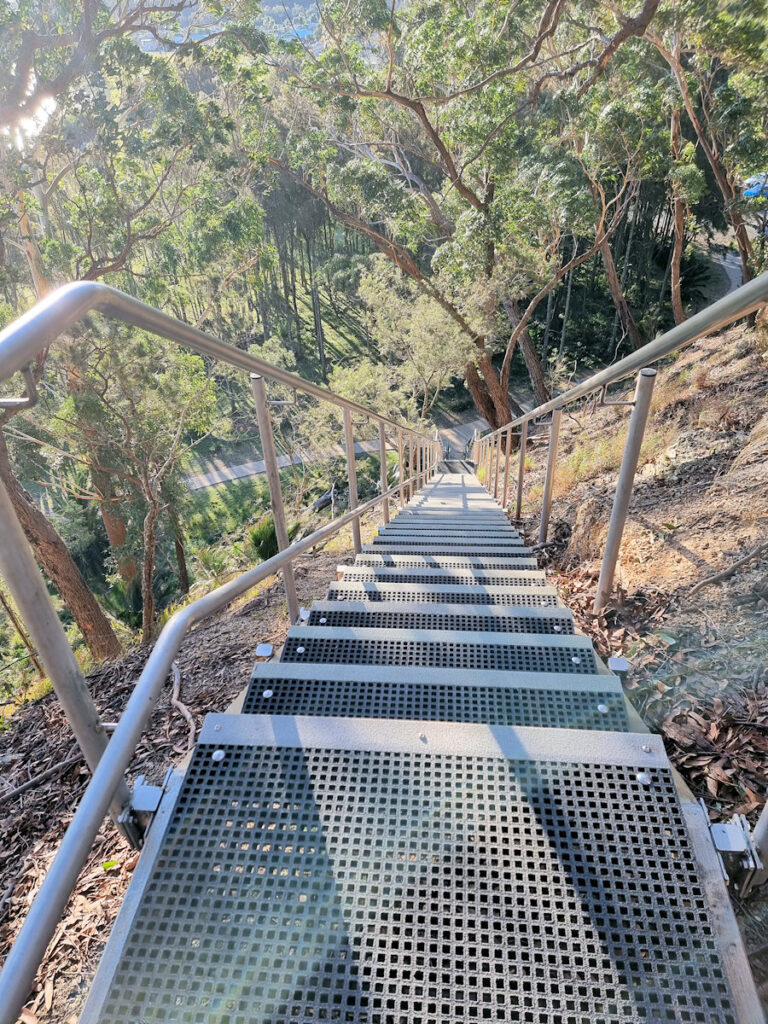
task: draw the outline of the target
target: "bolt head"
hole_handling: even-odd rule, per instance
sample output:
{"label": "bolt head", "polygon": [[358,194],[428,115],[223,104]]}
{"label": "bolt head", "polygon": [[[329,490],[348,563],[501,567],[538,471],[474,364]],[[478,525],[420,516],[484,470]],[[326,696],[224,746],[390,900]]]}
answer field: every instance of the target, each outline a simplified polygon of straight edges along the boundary
{"label": "bolt head", "polygon": [[601,703],[597,705],[597,710],[600,714],[605,715],[609,713],[609,709],[607,705]]}
{"label": "bolt head", "polygon": [[262,696],[264,699],[268,699],[272,697],[274,692],[270,689],[266,689],[265,691],[264,689]]}
{"label": "bolt head", "polygon": [[642,785],[647,786],[651,784],[651,777],[647,773],[643,772],[638,772],[636,775],[636,780]]}
{"label": "bolt head", "polygon": [[305,653],[305,649],[303,646],[299,646],[295,649],[297,654],[301,654]]}
{"label": "bolt head", "polygon": [[218,749],[213,752],[211,756],[211,760],[216,763],[220,762],[224,759],[225,755],[225,751],[222,749]]}

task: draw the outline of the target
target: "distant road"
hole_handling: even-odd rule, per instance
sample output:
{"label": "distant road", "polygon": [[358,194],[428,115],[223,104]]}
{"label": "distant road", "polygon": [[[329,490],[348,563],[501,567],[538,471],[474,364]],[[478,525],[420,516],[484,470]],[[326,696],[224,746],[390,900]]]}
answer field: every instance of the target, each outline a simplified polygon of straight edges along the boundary
{"label": "distant road", "polygon": [[[262,475],[266,472],[264,460],[250,461],[235,465],[228,465],[222,460],[216,460],[213,469],[201,473],[191,474],[186,477],[186,482],[190,490],[195,491],[215,486],[236,480]],[[378,441],[368,441],[355,444],[355,455],[378,453]],[[288,455],[281,455],[277,457],[278,468],[286,468],[292,463]],[[322,457],[337,456],[343,456],[345,450],[340,444]],[[298,455],[294,455],[294,463],[303,463],[304,459]]]}

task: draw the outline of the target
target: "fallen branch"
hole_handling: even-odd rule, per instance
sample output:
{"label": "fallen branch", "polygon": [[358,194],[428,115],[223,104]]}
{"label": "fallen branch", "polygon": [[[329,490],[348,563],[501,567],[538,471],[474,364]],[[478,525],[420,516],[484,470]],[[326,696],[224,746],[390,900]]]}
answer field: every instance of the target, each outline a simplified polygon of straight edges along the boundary
{"label": "fallen branch", "polygon": [[689,592],[687,596],[689,599],[700,590],[707,586],[717,583],[729,578],[735,574],[737,570],[761,554],[768,549],[768,542],[760,545],[752,551],[738,560],[731,566],[727,569],[706,578],[695,585]]}
{"label": "fallen branch", "polygon": [[196,727],[193,717],[186,705],[180,699],[180,695],[181,677],[177,662],[173,661],[171,667],[173,678],[173,688],[171,700],[171,704],[180,713],[187,723],[189,728],[188,741],[188,750],[190,750],[195,746]]}
{"label": "fallen branch", "polygon": [[67,768],[81,761],[82,761],[82,754],[78,754],[62,762],[57,764],[18,787],[5,794],[0,795],[0,806],[47,780]]}

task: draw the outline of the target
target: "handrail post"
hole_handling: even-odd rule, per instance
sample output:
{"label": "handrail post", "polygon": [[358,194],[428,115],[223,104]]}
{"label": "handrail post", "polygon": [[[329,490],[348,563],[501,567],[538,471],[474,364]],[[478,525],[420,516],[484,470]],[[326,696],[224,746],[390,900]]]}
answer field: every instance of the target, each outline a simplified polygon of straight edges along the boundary
{"label": "handrail post", "polygon": [[505,435],[506,439],[505,465],[503,481],[502,500],[502,507],[506,509],[508,501],[508,489],[510,469],[511,453],[512,427],[508,427]]}
{"label": "handrail post", "polygon": [[[346,406],[343,411],[346,456],[348,476],[349,496],[349,508],[353,511],[358,505],[358,495],[353,431],[351,413]],[[353,546],[356,554],[361,553],[361,534],[359,518],[355,518],[352,523]]]}
{"label": "handrail post", "polygon": [[539,544],[544,544],[547,540],[549,521],[551,509],[552,492],[556,466],[558,441],[562,416],[562,409],[557,409],[553,411],[550,427],[550,437],[542,507],[539,537]]}
{"label": "handrail post", "polygon": [[[0,480],[0,575],[5,581],[38,653],[54,691],[91,772],[95,770],[108,745],[108,738],[79,666],[76,660],[31,549],[15,512],[4,483]],[[131,793],[124,779],[114,791],[109,813],[117,827],[134,846],[140,845],[141,832],[130,820],[122,824],[118,821],[131,803]]]}
{"label": "handrail post", "polygon": [[627,438],[618,479],[593,610],[596,615],[605,608],[612,591],[614,576],[630,501],[653,392],[656,374],[656,369],[644,368],[638,373],[634,401],[634,406],[630,419]]}
{"label": "handrail post", "polygon": [[502,445],[502,434],[496,436],[496,454],[494,480],[494,490],[493,495],[498,501],[500,467],[501,451]]}
{"label": "handrail post", "polygon": [[515,521],[521,521],[522,504],[525,466],[528,430],[528,421],[524,421],[521,427],[518,473]]}
{"label": "handrail post", "polygon": [[414,475],[413,466],[414,468],[414,446],[413,435],[409,434],[408,443],[408,476],[411,481],[408,486],[408,497],[409,501],[413,499],[416,491],[416,481],[412,479]]}
{"label": "handrail post", "polygon": [[[380,420],[379,425],[379,443],[380,465],[380,484],[382,493],[386,493],[387,489],[387,453],[386,434],[384,425]],[[390,522],[389,503],[387,498],[383,503],[383,517],[385,525]]]}
{"label": "handrail post", "polygon": [[768,867],[768,801],[764,806],[751,833],[752,843],[763,865]]}
{"label": "handrail post", "polygon": [[404,464],[403,437],[402,431],[398,429],[398,451],[399,473],[399,502],[401,510],[405,505],[405,490],[404,486],[405,474]]}
{"label": "handrail post", "polygon": [[491,468],[492,448],[490,439],[486,439],[485,446],[485,460],[484,485],[487,491],[490,493],[490,478]]}
{"label": "handrail post", "polygon": [[[250,373],[251,388],[263,450],[265,467],[270,494],[270,501],[278,547],[281,552],[290,545],[281,487],[275,444],[264,379],[260,374]],[[299,604],[292,565],[286,565],[283,571],[283,580],[287,601],[290,623],[297,623],[299,616]]]}

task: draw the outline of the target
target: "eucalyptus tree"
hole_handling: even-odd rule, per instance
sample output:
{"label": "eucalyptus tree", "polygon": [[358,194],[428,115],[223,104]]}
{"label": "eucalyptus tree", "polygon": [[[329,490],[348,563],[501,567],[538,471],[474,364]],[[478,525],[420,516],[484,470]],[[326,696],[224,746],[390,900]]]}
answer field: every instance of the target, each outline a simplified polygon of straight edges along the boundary
{"label": "eucalyptus tree", "polygon": [[[589,91],[626,38],[644,32],[659,2],[647,2],[633,19],[601,6],[595,25],[584,25],[576,5],[553,1],[537,12],[526,5],[510,7],[483,0],[472,4],[417,2],[402,6],[375,0],[364,3],[320,3],[317,40],[277,39],[268,60],[274,69],[272,88],[277,129],[267,150],[270,163],[326,204],[335,219],[361,233],[451,318],[474,346],[463,371],[475,404],[493,427],[507,422],[519,407],[510,399],[508,372],[513,351],[520,348],[538,399],[548,395],[545,378],[528,330],[532,309],[571,268],[560,243],[565,226],[558,223],[542,246],[538,224],[523,246],[532,257],[529,291],[505,287],[500,269],[511,211],[505,209],[537,130],[537,104],[565,83]],[[585,168],[581,187],[590,195],[593,244],[602,245],[626,209],[598,168]],[[499,370],[492,357],[503,351],[505,357]],[[542,280],[542,262],[548,262],[549,281]],[[558,210],[542,219],[558,220]]]}

